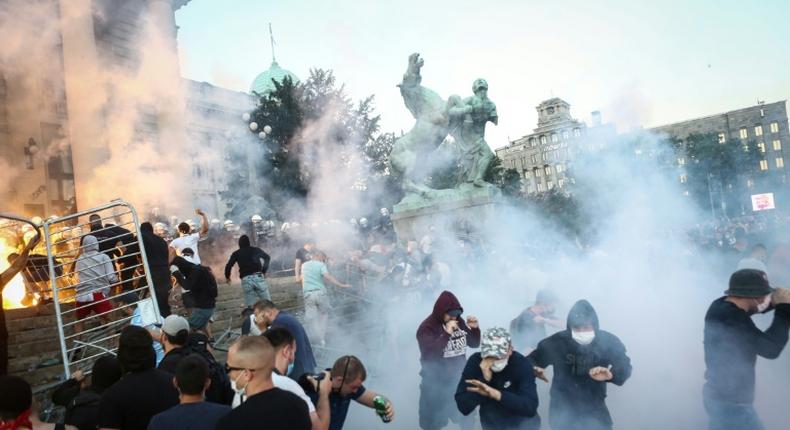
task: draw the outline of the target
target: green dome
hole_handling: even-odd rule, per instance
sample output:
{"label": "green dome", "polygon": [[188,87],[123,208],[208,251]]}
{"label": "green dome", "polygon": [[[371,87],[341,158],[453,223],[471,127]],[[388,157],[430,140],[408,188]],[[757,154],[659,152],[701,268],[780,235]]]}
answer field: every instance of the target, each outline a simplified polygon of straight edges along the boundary
{"label": "green dome", "polygon": [[272,80],[274,80],[281,83],[286,76],[288,76],[295,82],[299,81],[298,77],[291,72],[280,67],[276,61],[273,61],[269,69],[259,74],[254,80],[250,88],[250,92],[256,92],[262,94],[270,92],[275,89]]}

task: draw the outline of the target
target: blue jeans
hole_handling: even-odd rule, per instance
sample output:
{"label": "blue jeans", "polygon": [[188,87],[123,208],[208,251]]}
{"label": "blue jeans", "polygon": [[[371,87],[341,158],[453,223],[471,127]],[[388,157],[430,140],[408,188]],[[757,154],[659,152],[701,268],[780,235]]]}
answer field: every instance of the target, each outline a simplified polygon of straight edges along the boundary
{"label": "blue jeans", "polygon": [[254,305],[258,301],[262,299],[271,300],[271,297],[265,280],[262,274],[252,274],[254,275],[249,275],[242,278],[242,286],[244,294],[244,298],[245,306],[250,307]]}
{"label": "blue jeans", "polygon": [[206,327],[214,312],[214,308],[193,308],[191,314],[187,320],[191,330],[202,330]]}
{"label": "blue jeans", "polygon": [[704,403],[705,409],[709,417],[709,430],[765,430],[752,404],[728,402],[704,397]]}

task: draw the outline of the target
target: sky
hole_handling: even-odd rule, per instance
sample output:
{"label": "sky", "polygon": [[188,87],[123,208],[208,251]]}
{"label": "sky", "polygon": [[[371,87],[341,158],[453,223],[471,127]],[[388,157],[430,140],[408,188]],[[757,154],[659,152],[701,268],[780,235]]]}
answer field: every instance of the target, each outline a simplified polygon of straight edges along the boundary
{"label": "sky", "polygon": [[375,94],[377,108],[382,117],[382,131],[408,131],[414,123],[396,88],[405,70],[409,53],[418,52],[424,57],[423,84],[446,98],[451,95],[471,96],[471,83],[480,76],[489,82],[489,96],[498,106],[499,126],[488,124],[486,140],[495,149],[520,136],[530,134],[537,121],[536,105],[550,97],[559,97],[570,103],[573,116],[589,123],[590,111],[601,110],[604,122],[614,122],[619,131],[660,125],[754,105],[759,99],[770,103],[790,97],[789,1],[777,0],[744,3],[737,1],[530,0],[470,1],[465,0],[401,1],[301,0],[275,1],[235,0],[193,0],[176,12],[181,70],[184,77],[246,92],[257,74],[267,69],[272,61],[267,23],[273,24],[277,62],[304,80],[311,68],[331,69],[355,99]]}

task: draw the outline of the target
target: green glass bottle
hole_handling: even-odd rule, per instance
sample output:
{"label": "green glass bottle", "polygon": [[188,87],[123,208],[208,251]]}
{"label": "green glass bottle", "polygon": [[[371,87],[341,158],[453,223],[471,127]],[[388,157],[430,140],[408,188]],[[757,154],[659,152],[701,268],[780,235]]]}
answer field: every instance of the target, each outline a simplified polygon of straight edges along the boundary
{"label": "green glass bottle", "polygon": [[379,395],[379,396],[374,397],[373,402],[374,407],[377,413],[384,423],[388,423],[391,421],[387,414],[386,410],[388,405],[389,405],[389,401],[384,397]]}

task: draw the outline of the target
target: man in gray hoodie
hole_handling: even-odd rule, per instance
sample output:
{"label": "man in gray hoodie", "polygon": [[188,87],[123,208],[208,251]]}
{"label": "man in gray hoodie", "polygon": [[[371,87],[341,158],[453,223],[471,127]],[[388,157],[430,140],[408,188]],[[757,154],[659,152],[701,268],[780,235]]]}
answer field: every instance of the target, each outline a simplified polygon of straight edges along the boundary
{"label": "man in gray hoodie", "polygon": [[110,288],[119,281],[111,260],[106,254],[99,252],[99,246],[97,238],[91,235],[87,235],[83,238],[81,255],[77,258],[75,270],[78,281],[76,288],[76,316],[75,329],[77,333],[81,332],[83,327],[82,322],[93,313],[97,314],[103,324],[110,322],[109,314],[113,308],[109,298]]}

